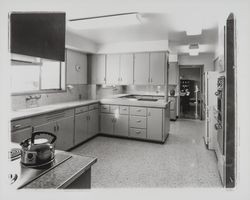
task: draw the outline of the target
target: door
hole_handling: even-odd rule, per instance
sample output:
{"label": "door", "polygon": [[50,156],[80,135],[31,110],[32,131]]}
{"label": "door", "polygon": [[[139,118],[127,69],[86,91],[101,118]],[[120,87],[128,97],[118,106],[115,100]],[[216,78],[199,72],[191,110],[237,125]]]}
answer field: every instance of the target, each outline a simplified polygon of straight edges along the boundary
{"label": "door", "polygon": [[91,58],[91,73],[92,83],[95,84],[105,84],[106,78],[106,70],[105,68],[106,64],[105,55],[92,55]]}
{"label": "door", "polygon": [[113,125],[114,115],[112,114],[107,114],[101,113],[101,133],[109,134],[113,134]]}
{"label": "door", "polygon": [[106,67],[107,71],[106,78],[106,84],[115,85],[119,84],[120,79],[119,75],[120,61],[120,55],[116,54],[110,54],[112,55],[107,55],[107,63]]}
{"label": "door", "polygon": [[74,117],[72,116],[70,117],[64,118],[57,120],[56,125],[57,123],[57,137],[56,148],[62,150],[67,150],[72,147],[73,147],[74,128]]}
{"label": "door", "polygon": [[123,54],[121,55],[120,56],[120,85],[128,85],[133,84],[133,63],[134,65],[133,58],[133,54]]}
{"label": "door", "polygon": [[153,53],[150,53],[150,84],[155,85],[164,85],[165,71],[165,57],[166,59],[165,53],[161,52],[157,52]]}
{"label": "door", "polygon": [[150,80],[149,73],[149,53],[136,53],[134,59],[134,84],[136,85],[140,85],[149,84]]}
{"label": "door", "polygon": [[163,116],[162,109],[152,108],[148,108],[147,111],[147,139],[155,140],[160,141],[162,141],[163,136],[162,125],[163,122],[162,121]]}
{"label": "door", "polygon": [[88,123],[88,112],[83,112],[85,113],[80,113],[76,115],[75,116],[75,130],[74,145],[78,144],[84,141],[88,138],[88,127],[87,129]]}
{"label": "door", "polygon": [[87,84],[87,57],[85,54],[67,49],[67,57],[66,61],[67,71],[67,84]]}
{"label": "door", "polygon": [[91,137],[97,134],[98,134],[99,130],[99,111],[100,110],[97,109],[89,111],[89,115],[88,128],[88,137]]}
{"label": "door", "polygon": [[119,116],[116,120],[115,118],[114,133],[115,135],[128,136],[128,115],[119,115]]}

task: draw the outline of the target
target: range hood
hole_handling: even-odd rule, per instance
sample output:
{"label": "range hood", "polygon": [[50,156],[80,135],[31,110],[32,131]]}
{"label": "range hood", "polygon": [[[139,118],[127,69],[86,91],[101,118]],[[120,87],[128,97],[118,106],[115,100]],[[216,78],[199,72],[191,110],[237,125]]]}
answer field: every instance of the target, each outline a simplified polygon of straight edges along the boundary
{"label": "range hood", "polygon": [[17,63],[29,64],[40,65],[41,63],[41,58],[37,57],[30,56],[18,54],[12,53],[11,56],[11,61]]}

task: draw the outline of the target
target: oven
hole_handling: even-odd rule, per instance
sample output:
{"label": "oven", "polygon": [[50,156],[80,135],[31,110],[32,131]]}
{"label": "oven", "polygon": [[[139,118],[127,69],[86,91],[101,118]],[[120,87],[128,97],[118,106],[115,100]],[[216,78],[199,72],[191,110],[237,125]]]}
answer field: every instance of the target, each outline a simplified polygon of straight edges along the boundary
{"label": "oven", "polygon": [[224,152],[225,134],[225,78],[224,76],[220,76],[217,81],[217,90],[215,93],[215,94],[217,97],[217,114],[215,128],[217,131],[217,139],[221,153],[222,153],[223,156],[225,152]]}

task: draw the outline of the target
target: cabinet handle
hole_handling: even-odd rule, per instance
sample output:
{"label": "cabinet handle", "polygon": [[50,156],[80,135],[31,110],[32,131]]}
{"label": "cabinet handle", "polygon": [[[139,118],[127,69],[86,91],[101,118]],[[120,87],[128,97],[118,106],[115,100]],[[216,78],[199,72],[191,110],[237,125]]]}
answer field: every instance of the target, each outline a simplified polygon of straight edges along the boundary
{"label": "cabinet handle", "polygon": [[140,134],[142,132],[140,131],[135,131],[136,134]]}
{"label": "cabinet handle", "polygon": [[138,123],[142,122],[140,121],[142,120],[137,120]]}
{"label": "cabinet handle", "polygon": [[152,82],[152,77],[151,79],[151,84]]}
{"label": "cabinet handle", "polygon": [[15,125],[14,124],[13,128],[20,128],[22,126],[19,124]]}
{"label": "cabinet handle", "polygon": [[135,111],[140,112],[141,112],[141,109],[138,109]]}
{"label": "cabinet handle", "polygon": [[150,78],[148,78],[148,82],[150,83]]}
{"label": "cabinet handle", "polygon": [[125,108],[121,109],[124,110],[128,110]]}
{"label": "cabinet handle", "polygon": [[88,117],[89,121],[91,119],[89,115]]}
{"label": "cabinet handle", "polygon": [[54,132],[56,132],[57,131],[56,124],[54,127]]}
{"label": "cabinet handle", "polygon": [[57,131],[59,131],[59,125],[57,125]]}

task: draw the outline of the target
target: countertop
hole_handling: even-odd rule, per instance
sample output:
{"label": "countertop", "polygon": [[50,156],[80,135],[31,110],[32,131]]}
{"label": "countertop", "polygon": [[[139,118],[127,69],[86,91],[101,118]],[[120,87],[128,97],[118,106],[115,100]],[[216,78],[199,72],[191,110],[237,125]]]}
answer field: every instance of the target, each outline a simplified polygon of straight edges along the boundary
{"label": "countertop", "polygon": [[[23,109],[17,110],[12,111],[11,116],[11,120],[16,120],[24,118],[26,118],[51,112],[64,109],[68,109],[77,107],[91,104],[96,103],[108,104],[119,105],[136,106],[149,107],[162,108],[166,108],[170,101],[166,102],[165,100],[161,100],[161,99],[156,102],[146,101],[139,101],[135,99],[118,98],[123,96],[132,95],[130,94],[120,94],[111,97],[97,100],[84,100],[74,101],[62,103],[54,104],[43,106],[32,108]],[[162,96],[162,94],[147,94],[143,93],[145,94],[135,94],[138,95],[145,95],[158,96]]]}
{"label": "countertop", "polygon": [[[92,165],[97,162],[97,158],[86,156],[81,156],[67,152],[56,150],[56,153],[64,154],[71,157],[67,160],[56,166],[26,185],[20,188],[25,189],[56,189],[65,188],[71,183],[88,170],[89,170]],[[30,175],[27,173],[23,175]]]}

